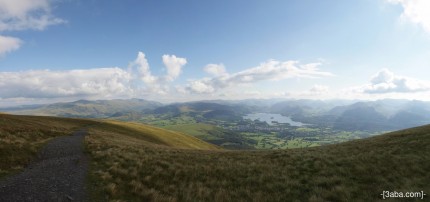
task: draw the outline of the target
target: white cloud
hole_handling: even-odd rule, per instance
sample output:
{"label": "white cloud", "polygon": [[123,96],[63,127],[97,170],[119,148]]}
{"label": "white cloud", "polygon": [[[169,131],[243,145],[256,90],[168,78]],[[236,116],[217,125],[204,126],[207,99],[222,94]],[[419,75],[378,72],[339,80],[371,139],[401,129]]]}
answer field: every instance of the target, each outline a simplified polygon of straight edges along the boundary
{"label": "white cloud", "polygon": [[177,57],[174,55],[163,55],[162,58],[164,64],[167,70],[167,74],[161,77],[152,75],[148,62],[144,53],[142,52],[138,52],[138,56],[134,61],[129,64],[130,71],[137,68],[140,77],[143,82],[149,85],[153,85],[162,83],[174,81],[180,74],[184,65],[187,63],[186,59]]}
{"label": "white cloud", "polygon": [[253,98],[263,95],[260,91],[256,90],[246,90],[242,93],[245,95],[255,97]]}
{"label": "white cloud", "polygon": [[[252,84],[260,81],[275,80],[281,80],[289,78],[318,78],[322,77],[333,76],[333,74],[329,72],[320,71],[317,67],[322,64],[318,63],[313,63],[301,65],[296,61],[288,61],[282,62],[274,60],[270,60],[267,62],[263,63],[256,67],[251,68],[232,74],[223,73],[211,78],[207,78],[191,81],[187,84],[187,89],[192,92],[201,93],[211,93],[223,88],[245,84]],[[209,68],[205,68],[206,72]]]}
{"label": "white cloud", "polygon": [[314,85],[309,91],[310,93],[315,94],[324,94],[329,92],[329,88],[328,86],[320,85]]}
{"label": "white cloud", "polygon": [[226,75],[227,73],[223,64],[208,64],[204,69],[205,72],[214,76],[219,76]]}
{"label": "white cloud", "polygon": [[288,78],[298,77],[305,78],[315,78],[327,76],[333,76],[333,74],[326,72],[318,71],[320,70],[316,67],[322,64],[318,63],[313,63],[309,64],[301,65],[296,61],[290,61],[282,62],[274,60],[270,60],[270,61],[263,63],[256,67],[245,70],[232,75],[229,80],[248,82],[252,82],[266,80],[280,80]]}
{"label": "white cloud", "polygon": [[166,75],[160,76],[156,76],[151,73],[150,67],[145,54],[142,52],[138,52],[137,58],[129,64],[129,71],[132,75],[135,69],[137,71],[137,75],[141,81],[146,84],[143,88],[139,90],[140,94],[144,94],[147,95],[153,93],[165,95],[169,92],[171,87],[169,83],[174,81],[180,74],[183,67],[187,62],[185,58],[176,57],[175,55],[163,55],[162,58],[164,64],[167,71]]}
{"label": "white cloud", "polygon": [[26,16],[31,11],[40,9],[44,11],[50,10],[49,9],[49,2],[46,0],[0,0],[0,7],[2,11],[2,16],[7,16],[20,17],[22,18]]}
{"label": "white cloud", "polygon": [[[186,59],[166,54],[163,61],[166,66],[166,74],[158,76],[152,73],[146,56],[143,52],[139,52],[135,60],[129,63],[128,70],[119,68],[102,68],[82,70],[55,71],[49,70],[36,70],[17,72],[0,72],[0,105],[11,105],[15,102],[24,103],[40,102],[47,103],[54,101],[69,101],[77,99],[103,99],[136,97],[168,101],[184,101],[204,99],[216,99],[229,94],[229,99],[252,98],[258,97],[267,98],[275,95],[258,91],[253,84],[260,81],[280,80],[288,78],[315,78],[333,76],[328,72],[319,71],[318,64],[300,64],[294,61],[279,62],[272,60],[255,67],[229,74],[222,65],[204,67],[205,71],[213,71],[212,77],[207,77],[195,80],[190,80],[184,85],[177,84],[173,87],[171,82],[179,76],[183,67],[186,63]],[[314,86],[314,91],[324,91],[325,86]],[[284,94],[279,94],[278,97],[284,97]]]}
{"label": "white cloud", "polygon": [[403,8],[403,12],[401,18],[403,19],[419,25],[425,30],[430,33],[430,1],[428,0],[386,0],[391,3],[400,4]]}
{"label": "white cloud", "polygon": [[396,93],[413,93],[417,92],[430,91],[430,81],[425,81],[407,77],[395,75],[394,73],[387,69],[383,69],[378,72],[371,78],[370,83],[358,88],[358,91],[369,94],[373,94]]}
{"label": "white cloud", "polygon": [[21,30],[31,29],[40,30],[44,30],[47,26],[64,23],[65,21],[59,18],[54,17],[51,13],[51,8],[49,0],[0,0],[0,31]]}
{"label": "white cloud", "polygon": [[137,57],[134,61],[130,63],[129,68],[136,68],[139,74],[140,79],[147,84],[151,84],[156,82],[158,78],[152,75],[150,70],[148,62],[144,53],[142,52],[138,52],[138,56]]}
{"label": "white cloud", "polygon": [[97,69],[78,70],[60,71],[40,70],[34,71],[12,72],[0,72],[0,99],[17,98],[48,98],[71,97],[78,97],[83,98],[88,97],[111,98],[127,96],[131,96],[133,92],[130,86],[131,75],[127,72],[119,68],[101,68]]}
{"label": "white cloud", "polygon": [[20,39],[14,37],[2,36],[0,34],[0,56],[9,52],[16,50],[21,46],[22,42]]}
{"label": "white cloud", "polygon": [[[15,31],[31,29],[38,30],[44,30],[48,26],[58,24],[65,23],[65,21],[59,18],[54,17],[51,12],[50,0],[0,0],[0,32],[5,31]],[[9,52],[19,49],[22,44],[22,40],[14,37],[0,36],[0,55],[3,55]]]}
{"label": "white cloud", "polygon": [[165,77],[167,81],[172,81],[176,79],[180,74],[183,66],[187,63],[187,60],[185,58],[181,58],[177,57],[174,55],[163,55],[162,58],[164,64],[167,69],[167,73],[166,77]]}
{"label": "white cloud", "polygon": [[213,93],[215,91],[214,87],[212,87],[209,83],[207,79],[203,79],[201,80],[191,81],[188,86],[190,91],[197,93]]}
{"label": "white cloud", "polygon": [[373,77],[372,75],[371,82],[373,84],[378,84],[383,83],[392,82],[392,81],[395,77],[394,73],[385,68],[377,72]]}

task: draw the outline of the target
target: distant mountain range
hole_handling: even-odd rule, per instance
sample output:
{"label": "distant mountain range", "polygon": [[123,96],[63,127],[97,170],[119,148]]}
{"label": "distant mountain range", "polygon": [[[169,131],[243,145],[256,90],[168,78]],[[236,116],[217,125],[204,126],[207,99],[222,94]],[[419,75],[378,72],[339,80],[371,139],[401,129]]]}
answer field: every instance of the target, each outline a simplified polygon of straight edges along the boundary
{"label": "distant mountain range", "polygon": [[244,105],[233,103],[226,102],[222,104],[208,101],[203,101],[199,102],[192,102],[172,104],[160,107],[148,112],[154,114],[168,114],[172,116],[179,116],[185,114],[192,116],[201,116],[208,119],[219,119],[223,120],[240,119],[243,115],[248,113],[252,113],[256,108],[252,106]]}
{"label": "distant mountain range", "polygon": [[272,106],[271,111],[273,113],[277,112],[290,117],[294,120],[307,123],[325,125],[330,126],[336,129],[349,130],[379,131],[390,130],[395,130],[423,125],[430,123],[430,102],[386,99],[375,101],[360,101],[356,102],[346,101],[328,101],[300,100],[286,101],[278,103]]}
{"label": "distant mountain range", "polygon": [[96,101],[80,100],[73,102],[61,103],[57,103],[45,105],[28,106],[0,109],[2,111],[14,114],[24,115],[33,115],[52,116],[69,117],[92,118],[107,118],[113,116],[118,116],[119,114],[133,112],[143,112],[162,106],[162,104],[158,102],[144,100],[142,99],[130,99],[124,100],[119,99],[115,100],[98,100]]}
{"label": "distant mountain range", "polygon": [[430,102],[388,99],[375,101],[360,101],[338,100],[323,101],[321,100],[253,100],[237,100],[233,101],[223,100],[203,101],[167,104],[140,99],[128,99],[126,100],[99,100],[95,101],[79,100],[74,102],[27,106],[0,109],[0,111],[15,114],[40,115],[70,117],[103,118],[110,118],[124,120],[138,120],[142,117],[149,114],[158,115],[164,115],[167,117],[173,117],[183,115],[199,118],[224,120],[241,119],[242,116],[249,113],[259,112],[276,113],[291,117],[294,121],[330,127],[336,129],[352,131],[382,131],[395,130],[428,124],[430,123]]}

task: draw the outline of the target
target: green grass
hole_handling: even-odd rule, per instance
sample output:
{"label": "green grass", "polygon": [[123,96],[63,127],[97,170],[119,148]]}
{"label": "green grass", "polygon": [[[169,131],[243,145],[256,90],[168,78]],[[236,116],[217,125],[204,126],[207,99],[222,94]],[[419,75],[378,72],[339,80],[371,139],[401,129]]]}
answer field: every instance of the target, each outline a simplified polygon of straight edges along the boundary
{"label": "green grass", "polygon": [[215,131],[219,131],[220,129],[215,126],[209,124],[201,123],[194,123],[192,124],[186,124],[174,125],[164,126],[163,128],[170,130],[172,130],[182,132],[204,140],[211,140],[220,139],[210,134],[211,132]]}
{"label": "green grass", "polygon": [[279,138],[276,132],[268,133],[254,133],[244,132],[242,133],[244,137],[252,139],[256,141],[255,149],[285,149],[302,148],[318,146],[320,145],[314,141],[308,141],[303,138],[294,138],[290,139],[284,138]]}
{"label": "green grass", "polygon": [[[186,115],[181,115],[177,117],[171,117],[168,115],[161,115],[155,116],[157,115],[153,115],[147,114],[149,115],[146,115],[140,119],[140,122],[147,124],[153,125],[158,127],[162,127],[176,125],[190,124],[194,124],[197,122],[196,121],[193,117]],[[187,109],[183,109],[181,110],[185,110]]]}
{"label": "green grass", "polygon": [[236,132],[232,131],[228,131],[216,126],[210,124],[202,123],[189,123],[187,124],[179,124],[173,125],[163,126],[163,128],[184,133],[198,138],[205,141],[222,147],[228,149],[254,149],[253,145],[257,142],[252,139],[247,138]]}

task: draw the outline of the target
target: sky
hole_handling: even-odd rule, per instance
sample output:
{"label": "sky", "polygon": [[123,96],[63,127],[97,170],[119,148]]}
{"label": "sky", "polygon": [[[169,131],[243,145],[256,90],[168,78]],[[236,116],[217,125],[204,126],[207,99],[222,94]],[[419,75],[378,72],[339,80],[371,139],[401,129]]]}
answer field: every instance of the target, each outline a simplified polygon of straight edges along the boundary
{"label": "sky", "polygon": [[430,0],[357,0],[353,1],[331,0],[273,0],[269,1],[251,0],[223,0],[211,1],[189,0],[34,0],[0,0],[0,107],[80,100],[119,99],[138,98],[166,102],[180,102],[194,100],[268,98],[303,99],[356,99],[371,100],[388,98],[430,100]]}

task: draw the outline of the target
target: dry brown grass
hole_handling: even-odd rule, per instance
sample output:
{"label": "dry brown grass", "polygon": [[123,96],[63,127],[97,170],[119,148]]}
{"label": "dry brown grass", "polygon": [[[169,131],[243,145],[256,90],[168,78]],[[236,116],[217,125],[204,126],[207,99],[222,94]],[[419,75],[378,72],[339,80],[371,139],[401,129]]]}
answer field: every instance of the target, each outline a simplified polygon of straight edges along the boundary
{"label": "dry brown grass", "polygon": [[348,201],[374,201],[380,199],[383,190],[410,191],[421,191],[430,192],[429,182],[430,178],[428,171],[430,167],[430,126],[342,144],[314,148],[277,151],[248,151],[244,152],[182,149],[154,145],[136,137],[102,129],[93,129],[86,139],[89,151],[93,157],[93,165],[92,182],[97,200],[146,201]]}
{"label": "dry brown grass", "polygon": [[54,137],[72,134],[71,133],[76,129],[92,123],[91,121],[78,119],[67,119],[48,117],[24,116],[17,116],[4,114],[0,114],[0,177],[3,177],[12,173],[22,170],[35,155],[38,149],[47,141]]}
{"label": "dry brown grass", "polygon": [[151,143],[176,148],[193,149],[217,150],[221,148],[209,143],[199,139],[183,133],[165,129],[159,128],[144,124],[138,123],[128,122],[124,122],[109,120],[105,120],[103,125],[99,125],[99,129],[104,129],[106,132],[108,128],[110,132],[115,132],[142,140],[146,141],[147,143]]}

